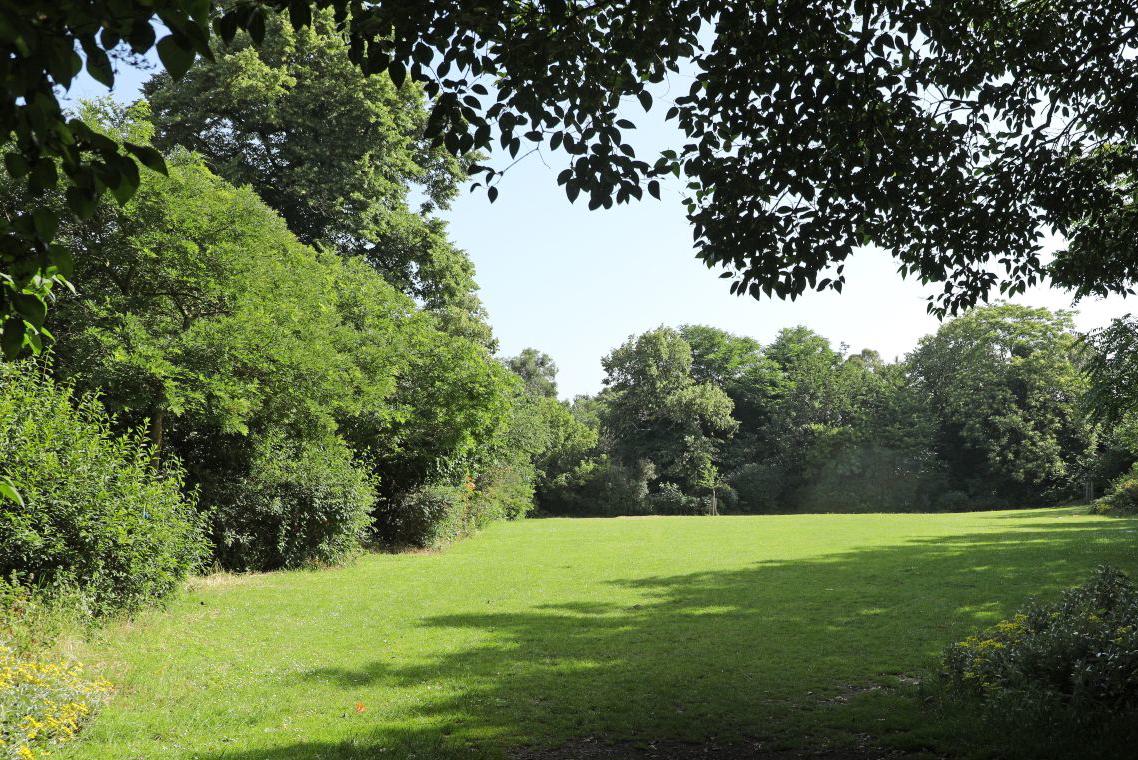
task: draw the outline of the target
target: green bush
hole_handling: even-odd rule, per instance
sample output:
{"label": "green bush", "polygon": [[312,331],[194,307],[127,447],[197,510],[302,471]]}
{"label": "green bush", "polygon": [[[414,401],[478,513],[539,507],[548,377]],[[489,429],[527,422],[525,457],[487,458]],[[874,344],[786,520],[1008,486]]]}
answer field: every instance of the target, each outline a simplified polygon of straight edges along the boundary
{"label": "green bush", "polygon": [[354,464],[350,449],[336,436],[322,441],[296,440],[274,435],[255,440],[248,471],[219,494],[210,511],[218,561],[226,568],[240,570],[266,570],[337,564],[350,558],[361,550],[375,496],[366,474]]}
{"label": "green bush", "polygon": [[976,499],[965,491],[957,490],[947,490],[935,495],[932,502],[934,510],[945,512],[951,512],[966,511],[971,508],[975,508],[976,503]]}
{"label": "green bush", "polygon": [[1134,465],[1131,470],[1114,481],[1107,493],[1095,503],[1093,511],[1099,514],[1104,514],[1121,516],[1130,515],[1138,515],[1138,465]]}
{"label": "green bush", "polygon": [[919,454],[904,450],[834,436],[809,453],[810,463],[808,469],[812,474],[799,493],[797,506],[800,511],[854,513],[931,511],[936,496],[944,489],[944,478],[938,467]]}
{"label": "green bush", "polygon": [[476,480],[468,478],[460,486],[438,483],[427,484],[409,493],[380,503],[375,512],[374,530],[381,543],[394,548],[429,548],[441,546],[481,529],[493,521],[503,519],[520,519],[533,507],[533,477],[532,466],[524,462],[501,463],[490,468]]}
{"label": "green bush", "polygon": [[466,531],[466,515],[471,497],[471,488],[474,484],[470,482],[468,488],[462,488],[438,484],[429,484],[403,496],[380,504],[376,511],[375,528],[377,535],[383,543],[393,547],[435,547],[460,537]]}
{"label": "green bush", "polygon": [[648,496],[648,505],[652,513],[663,515],[692,515],[707,514],[708,508],[704,501],[697,497],[685,494],[677,484],[669,482],[660,483],[658,490]]}
{"label": "green bush", "polygon": [[529,458],[518,456],[512,461],[494,465],[478,478],[476,489],[473,493],[474,503],[473,508],[474,528],[480,528],[496,519],[521,519],[534,507],[535,469]]}
{"label": "green bush", "polygon": [[1006,716],[1042,717],[1058,713],[1087,721],[1103,714],[1130,713],[1138,709],[1138,589],[1121,571],[1101,566],[1088,583],[1066,591],[1055,604],[1033,603],[1014,617],[948,648],[943,659],[948,691],[955,697],[980,701]]}
{"label": "green bush", "polygon": [[135,608],[162,598],[199,565],[207,549],[193,502],[184,495],[181,469],[171,461],[156,472],[147,443],[139,434],[115,435],[103,408],[92,398],[75,398],[70,391],[45,377],[39,364],[25,363],[0,365],[0,474],[18,488],[24,506],[0,510],[0,576],[43,589],[78,588],[93,613]]}
{"label": "green bush", "polygon": [[605,454],[583,460],[570,470],[544,483],[537,501],[543,513],[555,515],[578,516],[644,515],[652,513],[648,498],[649,483],[655,476],[655,468],[652,462],[642,460],[632,465],[620,464]]}
{"label": "green bush", "polygon": [[737,511],[749,514],[759,514],[786,511],[786,505],[780,500],[785,487],[786,476],[782,469],[772,464],[749,463],[744,465],[729,475],[728,481],[737,495]]}

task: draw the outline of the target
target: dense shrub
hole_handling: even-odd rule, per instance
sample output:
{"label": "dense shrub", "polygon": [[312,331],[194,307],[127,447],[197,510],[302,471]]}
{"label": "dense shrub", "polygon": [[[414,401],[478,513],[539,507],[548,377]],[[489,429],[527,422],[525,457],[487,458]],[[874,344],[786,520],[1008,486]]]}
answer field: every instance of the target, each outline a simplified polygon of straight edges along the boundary
{"label": "dense shrub", "polygon": [[399,498],[383,502],[376,508],[375,531],[382,542],[393,547],[433,547],[455,539],[464,533],[468,504],[474,484],[471,480],[466,488],[435,484],[425,486]]}
{"label": "dense shrub", "polygon": [[785,510],[785,504],[779,499],[784,488],[785,474],[778,466],[770,464],[748,463],[729,475],[728,480],[737,495],[737,511],[750,514],[775,512],[781,509]]}
{"label": "dense shrub", "polygon": [[1033,603],[1017,615],[949,648],[944,657],[947,686],[953,696],[981,701],[1005,716],[1040,717],[1057,712],[1088,721],[1102,714],[1116,714],[1138,710],[1138,590],[1122,572],[1102,566],[1088,583],[1066,591],[1056,604]]}
{"label": "dense shrub", "polygon": [[1132,469],[1113,482],[1107,493],[1095,503],[1093,511],[1100,514],[1119,515],[1138,515],[1138,465],[1135,465]]}
{"label": "dense shrub", "polygon": [[333,564],[344,561],[360,550],[375,498],[366,474],[354,465],[350,449],[335,436],[321,441],[287,439],[281,436],[269,436],[255,441],[248,472],[231,484],[229,491],[220,493],[210,511],[218,560],[228,568],[262,570]]}
{"label": "dense shrub", "polygon": [[69,390],[44,377],[36,364],[0,365],[0,472],[18,487],[24,506],[0,511],[0,575],[23,584],[55,589],[76,584],[93,612],[134,608],[167,595],[201,561],[206,549],[194,505],[184,496],[181,470],[172,462],[155,471],[148,446],[139,434],[115,435],[101,406],[91,398],[75,398]]}
{"label": "dense shrub", "polygon": [[655,466],[647,460],[641,460],[633,465],[624,465],[614,461],[607,453],[581,461],[575,467],[548,480],[543,486],[539,499],[543,511],[549,514],[572,516],[602,516],[651,514],[651,507],[648,501],[649,483],[655,476]]}
{"label": "dense shrub", "polygon": [[648,496],[648,507],[653,514],[668,515],[690,515],[707,514],[708,506],[698,497],[685,494],[677,484],[669,482],[665,482],[660,484],[657,490]]}
{"label": "dense shrub", "polygon": [[520,456],[511,461],[494,464],[478,478],[476,489],[473,493],[475,528],[480,528],[494,519],[521,519],[534,507],[535,469],[528,457]]}
{"label": "dense shrub", "polygon": [[490,467],[476,480],[467,477],[459,487],[443,483],[428,484],[400,497],[380,502],[375,511],[374,530],[381,543],[394,548],[429,548],[438,547],[479,530],[496,520],[521,518],[533,507],[533,468],[525,462],[500,463]]}
{"label": "dense shrub", "polygon": [[814,474],[802,489],[798,499],[798,509],[808,512],[844,512],[853,513],[930,511],[944,486],[944,478],[928,461],[912,452],[894,449],[856,440],[847,436],[824,442],[811,452],[809,471]]}
{"label": "dense shrub", "polygon": [[947,490],[936,495],[933,502],[935,509],[942,512],[965,511],[971,508],[975,508],[977,501],[966,492],[958,490]]}

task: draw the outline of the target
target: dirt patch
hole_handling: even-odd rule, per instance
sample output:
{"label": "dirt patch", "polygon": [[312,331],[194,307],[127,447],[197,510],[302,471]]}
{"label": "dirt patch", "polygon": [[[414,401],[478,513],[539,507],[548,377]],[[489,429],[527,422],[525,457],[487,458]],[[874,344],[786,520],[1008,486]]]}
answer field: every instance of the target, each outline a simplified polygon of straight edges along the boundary
{"label": "dirt patch", "polygon": [[879,748],[866,743],[856,747],[843,749],[819,749],[779,750],[760,740],[747,740],[731,743],[691,743],[667,741],[611,742],[597,737],[586,737],[552,748],[521,748],[509,753],[510,760],[779,760],[914,760],[920,756]]}

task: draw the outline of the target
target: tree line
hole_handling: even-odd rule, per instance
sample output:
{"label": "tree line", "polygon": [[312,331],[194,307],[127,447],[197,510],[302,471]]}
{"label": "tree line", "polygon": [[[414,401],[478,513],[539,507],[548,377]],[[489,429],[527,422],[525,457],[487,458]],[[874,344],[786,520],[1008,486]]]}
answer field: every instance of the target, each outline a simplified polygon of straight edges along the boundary
{"label": "tree line", "polygon": [[1123,472],[1134,459],[1130,420],[1116,386],[1137,387],[1123,349],[1133,323],[1122,322],[1087,345],[1074,333],[1069,315],[1004,305],[982,308],[946,324],[902,362],[887,362],[871,351],[851,355],[804,328],[785,329],[769,346],[705,326],[653,329],[605,356],[606,389],[594,397],[558,402],[553,361],[535,349],[500,361],[467,255],[450,241],[440,216],[480,155],[432,139],[430,89],[408,78],[361,71],[338,15],[327,8],[294,25],[286,15],[265,15],[257,33],[212,40],[208,56],[177,74],[159,73],[144,86],[145,98],[126,107],[106,99],[83,104],[72,118],[93,145],[129,145],[144,160],[139,180],[119,193],[96,194],[78,215],[74,188],[30,184],[13,171],[0,182],[0,200],[8,220],[31,219],[67,259],[77,287],[52,289],[52,314],[21,295],[47,345],[46,356],[6,367],[0,381],[0,498],[19,507],[0,512],[0,573],[21,583],[91,585],[96,607],[130,606],[160,596],[195,567],[261,570],[337,563],[370,545],[436,546],[498,519],[521,517],[535,507],[545,514],[705,513],[804,510],[925,510],[1051,503],[1077,497]]}
{"label": "tree line", "polygon": [[44,356],[8,365],[0,379],[0,499],[0,576],[43,587],[83,586],[96,609],[134,606],[161,596],[189,571],[210,565],[233,570],[264,570],[339,563],[368,546],[427,546],[444,543],[496,519],[522,517],[532,506],[536,456],[545,444],[546,418],[569,415],[555,402],[531,397],[520,378],[499,361],[468,256],[451,242],[439,213],[457,193],[466,164],[420,137],[428,106],[420,87],[359,72],[329,12],[299,30],[274,17],[258,49],[245,42],[223,46],[177,81],[161,73],[145,85],[145,99],[125,106],[106,99],[84,103],[76,114],[98,134],[160,153],[163,171],[143,169],[146,181],[124,203],[105,196],[85,219],[68,217],[63,189],[31,195],[23,182],[0,181],[0,203],[11,218],[37,206],[59,211],[54,237],[73,252],[77,288],[58,290],[45,328],[52,341]]}
{"label": "tree line", "polygon": [[[851,353],[804,327],[786,328],[768,345],[707,326],[662,327],[631,338],[604,358],[605,388],[597,395],[577,398],[569,407],[578,428],[543,460],[536,501],[542,513],[571,515],[761,513],[797,511],[922,511],[1047,505],[1078,500],[1101,491],[1138,459],[1131,411],[1104,418],[1095,394],[1116,386],[1120,357],[1132,364],[1130,351],[1104,352],[1103,342],[1130,322],[1122,322],[1088,340],[1075,332],[1071,314],[1004,303],[975,309],[943,325],[900,361],[885,361],[873,350]],[[1089,371],[1097,360],[1103,370]]]}

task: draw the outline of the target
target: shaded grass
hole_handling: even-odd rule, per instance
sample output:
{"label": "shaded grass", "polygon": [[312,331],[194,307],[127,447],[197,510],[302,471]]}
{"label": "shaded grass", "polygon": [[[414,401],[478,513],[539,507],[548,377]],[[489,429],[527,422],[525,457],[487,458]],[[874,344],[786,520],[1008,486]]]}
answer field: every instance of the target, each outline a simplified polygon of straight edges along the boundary
{"label": "shaded grass", "polygon": [[864,691],[873,684],[898,685],[897,676],[934,669],[943,646],[1011,612],[1033,594],[1052,595],[1106,561],[1135,572],[1138,521],[1093,517],[1067,509],[939,515],[811,515],[630,520],[544,520],[498,525],[440,555],[370,556],[343,570],[283,573],[196,584],[168,610],[105,632],[87,656],[121,690],[68,758],[194,758],[201,760],[494,756],[520,745],[552,746],[575,737],[730,742],[747,736],[773,748],[851,744],[862,733],[896,746],[952,751],[967,747],[969,737],[923,713],[910,688]]}

